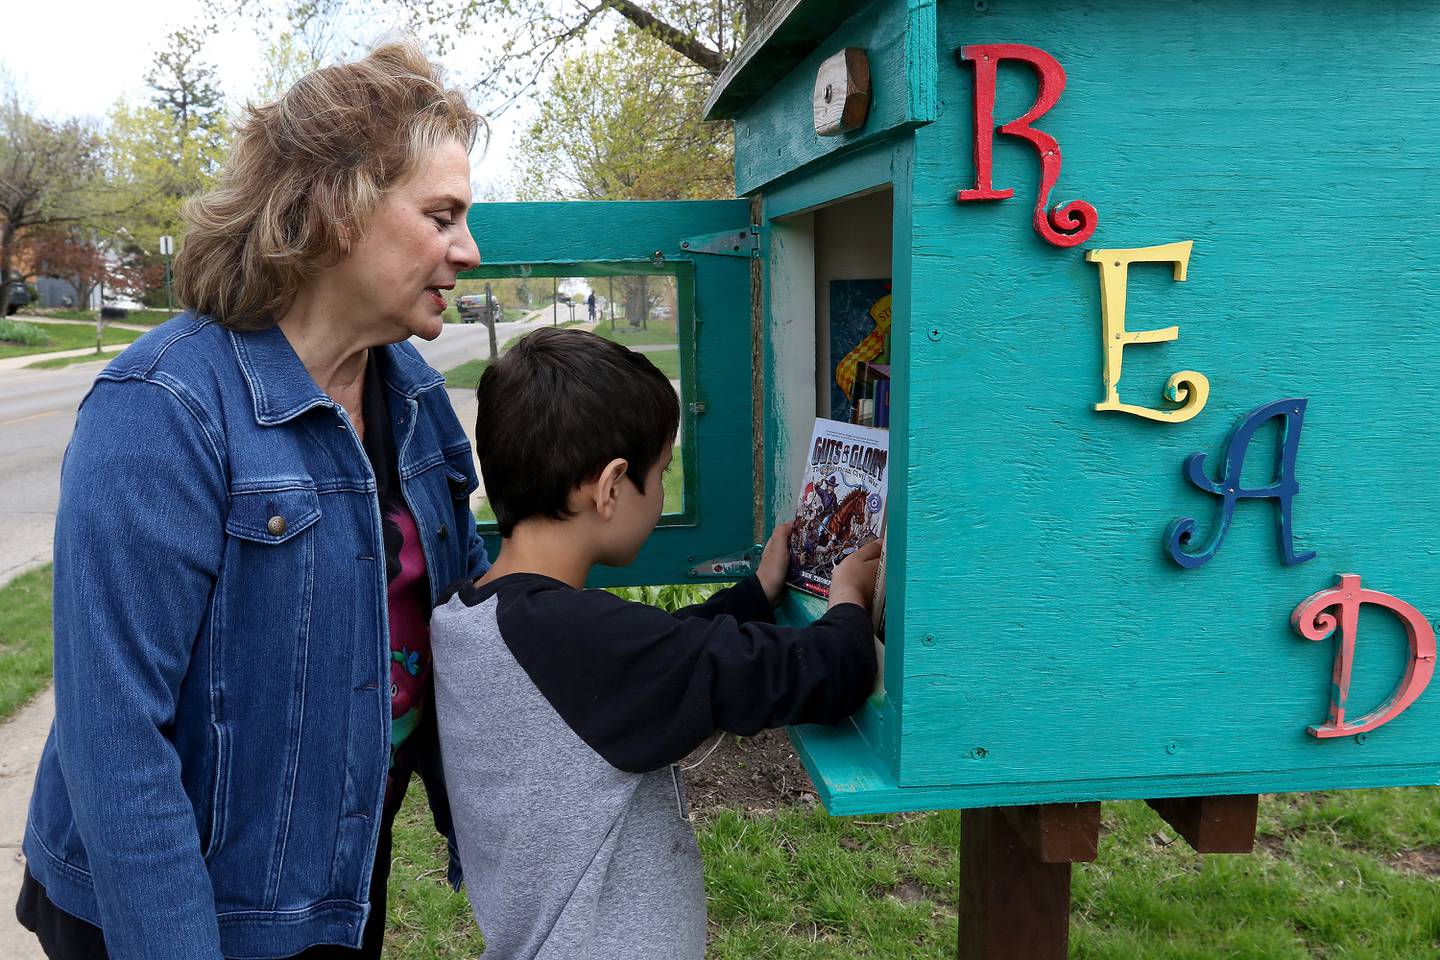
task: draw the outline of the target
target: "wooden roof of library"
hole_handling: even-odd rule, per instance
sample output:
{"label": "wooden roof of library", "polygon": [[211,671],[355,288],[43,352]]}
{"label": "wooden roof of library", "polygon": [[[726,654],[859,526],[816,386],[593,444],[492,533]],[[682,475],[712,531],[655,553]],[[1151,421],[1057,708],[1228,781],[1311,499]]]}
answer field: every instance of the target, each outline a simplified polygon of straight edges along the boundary
{"label": "wooden roof of library", "polygon": [[812,52],[818,44],[865,4],[868,0],[780,0],[751,32],[740,49],[719,77],[705,105],[705,119],[730,119],[741,113]]}

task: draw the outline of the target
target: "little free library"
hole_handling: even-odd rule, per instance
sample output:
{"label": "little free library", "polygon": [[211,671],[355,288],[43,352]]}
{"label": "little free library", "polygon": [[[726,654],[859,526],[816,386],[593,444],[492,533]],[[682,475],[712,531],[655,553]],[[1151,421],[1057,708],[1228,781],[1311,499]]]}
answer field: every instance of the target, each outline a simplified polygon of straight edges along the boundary
{"label": "little free library", "polygon": [[[669,286],[684,414],[679,448],[685,488],[637,564],[603,583],[734,577],[770,525],[793,517],[817,417],[888,429],[883,686],[849,723],[790,731],[798,752],[832,814],[962,808],[961,957],[1064,957],[1071,862],[1094,858],[1102,800],[1146,799],[1200,852],[1245,852],[1253,845],[1257,793],[1440,783],[1440,685],[1433,684],[1440,596],[1440,427],[1423,410],[1440,366],[1440,254],[1430,187],[1440,146],[1440,4],[1381,0],[1174,3],[1155,0],[783,0],[717,81],[707,115],[735,123],[735,201],[476,205],[470,220],[488,261],[471,276],[604,277]],[[794,622],[819,616],[824,601],[793,590],[779,613]]]}

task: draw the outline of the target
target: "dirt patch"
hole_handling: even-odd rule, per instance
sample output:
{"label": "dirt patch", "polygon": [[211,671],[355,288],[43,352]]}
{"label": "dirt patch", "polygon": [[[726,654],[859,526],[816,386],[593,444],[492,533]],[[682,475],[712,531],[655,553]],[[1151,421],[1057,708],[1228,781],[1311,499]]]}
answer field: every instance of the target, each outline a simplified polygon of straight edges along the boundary
{"label": "dirt patch", "polygon": [[1440,847],[1428,847],[1415,850],[1405,851],[1390,858],[1390,863],[1395,869],[1418,874],[1432,878],[1440,878]]}
{"label": "dirt patch", "polygon": [[686,789],[693,814],[700,817],[717,809],[726,808],[752,812],[768,812],[787,807],[812,808],[818,804],[818,798],[784,730],[766,730],[755,736],[742,738],[726,735],[707,758],[700,762],[714,742],[713,738],[684,761],[681,766],[700,765],[685,771]]}
{"label": "dirt patch", "polygon": [[[1343,844],[1332,834],[1325,840],[1339,847],[1379,858],[1393,869],[1440,881],[1440,846],[1429,846],[1388,855],[1379,854],[1375,851],[1357,844]],[[1279,859],[1288,857],[1286,848],[1289,841],[1305,836],[1307,832],[1304,828],[1289,831],[1280,836],[1270,835],[1259,835],[1256,839],[1256,850],[1265,852]]]}

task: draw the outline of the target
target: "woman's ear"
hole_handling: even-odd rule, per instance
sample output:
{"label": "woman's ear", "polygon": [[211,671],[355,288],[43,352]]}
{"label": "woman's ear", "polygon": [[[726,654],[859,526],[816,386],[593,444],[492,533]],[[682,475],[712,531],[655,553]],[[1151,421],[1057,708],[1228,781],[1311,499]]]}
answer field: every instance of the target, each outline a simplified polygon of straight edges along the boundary
{"label": "woman's ear", "polygon": [[612,519],[615,513],[620,493],[620,485],[625,479],[629,464],[624,458],[616,458],[608,463],[602,470],[595,481],[589,495],[598,516],[605,521]]}

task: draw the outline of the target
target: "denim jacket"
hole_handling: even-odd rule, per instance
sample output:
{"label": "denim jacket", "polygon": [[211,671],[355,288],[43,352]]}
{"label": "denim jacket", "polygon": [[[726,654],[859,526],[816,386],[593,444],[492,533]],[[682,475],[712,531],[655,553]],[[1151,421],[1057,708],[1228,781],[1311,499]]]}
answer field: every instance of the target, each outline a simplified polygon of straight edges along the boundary
{"label": "denim jacket", "polygon": [[[358,945],[366,917],[389,757],[390,695],[385,552],[373,471],[346,413],[317,387],[278,328],[241,334],[187,313],[142,336],[102,372],[81,406],[63,467],[54,551],[55,720],[40,763],[23,844],[30,870],[59,908],[101,927],[113,960],[288,956],[321,941]],[[432,596],[455,579],[478,576],[489,565],[467,501],[477,484],[470,448],[438,376],[408,343],[388,346],[385,380],[403,494],[419,528]],[[426,784],[434,805],[444,803],[443,785]],[[448,811],[436,806],[436,824],[448,825]]]}

